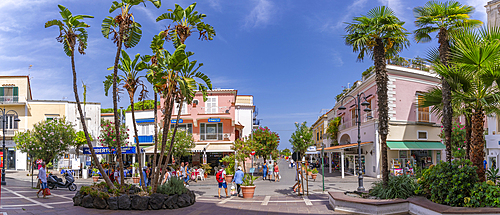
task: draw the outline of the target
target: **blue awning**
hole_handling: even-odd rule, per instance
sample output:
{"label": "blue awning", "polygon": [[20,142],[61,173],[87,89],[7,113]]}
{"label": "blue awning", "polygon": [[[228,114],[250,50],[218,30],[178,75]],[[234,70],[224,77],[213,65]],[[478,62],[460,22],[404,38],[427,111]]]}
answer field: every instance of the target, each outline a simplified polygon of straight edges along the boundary
{"label": "blue awning", "polygon": [[145,119],[138,119],[137,118],[136,123],[154,123],[154,118],[149,118]]}

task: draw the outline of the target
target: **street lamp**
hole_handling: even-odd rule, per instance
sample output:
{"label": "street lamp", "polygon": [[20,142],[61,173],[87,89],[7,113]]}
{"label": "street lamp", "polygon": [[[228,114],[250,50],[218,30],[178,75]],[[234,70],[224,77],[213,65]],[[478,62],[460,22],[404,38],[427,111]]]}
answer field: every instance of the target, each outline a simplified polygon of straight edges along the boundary
{"label": "street lamp", "polygon": [[[362,92],[356,95],[356,97],[349,95],[345,96],[341,101],[341,106],[337,109],[340,110],[346,110],[347,108],[343,106],[343,102],[345,98],[349,97],[353,98],[356,106],[357,116],[358,114],[356,121],[357,125],[358,137],[358,171],[359,169],[358,176],[358,183],[359,187],[356,189],[360,192],[365,191],[365,189],[363,186],[363,178],[362,174],[363,174],[361,167],[361,138],[360,134],[361,114],[361,107],[359,106],[364,106],[366,107],[363,111],[365,112],[369,112],[372,110],[369,108],[365,106],[367,106],[371,104],[366,100],[371,96],[371,94],[367,96]],[[361,101],[364,100],[363,102]]]}
{"label": "street lamp", "polygon": [[3,138],[3,146],[2,150],[3,154],[3,161],[1,177],[2,175],[1,184],[2,185],[6,185],[5,176],[6,157],[6,149],[5,136],[6,118],[9,112],[10,113],[14,113],[14,122],[17,122],[22,121],[18,118],[18,114],[16,111],[12,110],[6,111],[5,108],[1,109],[0,107],[0,111],[2,119]]}

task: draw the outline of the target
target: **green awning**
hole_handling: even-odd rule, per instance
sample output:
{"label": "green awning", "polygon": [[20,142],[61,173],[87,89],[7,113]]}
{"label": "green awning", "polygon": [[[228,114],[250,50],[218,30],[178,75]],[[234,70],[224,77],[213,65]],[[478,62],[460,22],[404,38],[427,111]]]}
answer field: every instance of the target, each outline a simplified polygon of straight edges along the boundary
{"label": "green awning", "polygon": [[403,141],[405,142],[399,141],[387,141],[387,146],[392,150],[438,150],[445,149],[445,145],[440,142],[421,142]]}

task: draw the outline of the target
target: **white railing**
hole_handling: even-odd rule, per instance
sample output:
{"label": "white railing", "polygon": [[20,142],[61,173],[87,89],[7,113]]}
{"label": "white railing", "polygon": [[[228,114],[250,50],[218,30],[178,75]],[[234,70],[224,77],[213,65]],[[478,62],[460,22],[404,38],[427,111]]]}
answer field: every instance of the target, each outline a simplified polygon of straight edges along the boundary
{"label": "white railing", "polygon": [[217,107],[208,108],[204,107],[200,107],[201,109],[201,114],[219,114],[224,113],[229,114],[230,112],[230,107],[226,106],[221,106]]}
{"label": "white railing", "polygon": [[206,133],[204,134],[199,134],[199,138],[201,142],[202,141],[208,140],[206,141],[213,140],[218,140],[220,141],[225,140],[229,141],[231,137],[232,134],[230,133],[218,133],[210,134]]}
{"label": "white railing", "polygon": [[[16,131],[18,130],[16,128],[15,130],[9,129],[5,129],[5,136],[14,136]],[[0,129],[0,135],[3,135],[3,130]]]}
{"label": "white railing", "polygon": [[18,96],[0,96],[0,103],[18,103],[19,100],[17,99],[19,99]]}

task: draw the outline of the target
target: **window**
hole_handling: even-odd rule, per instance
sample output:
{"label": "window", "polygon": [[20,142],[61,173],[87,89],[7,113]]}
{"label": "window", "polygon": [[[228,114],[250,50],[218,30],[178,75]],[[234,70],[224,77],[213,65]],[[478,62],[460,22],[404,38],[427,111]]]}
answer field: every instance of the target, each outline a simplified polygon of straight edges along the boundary
{"label": "window", "polygon": [[[181,115],[186,114],[188,114],[187,109],[187,103],[185,102],[183,102],[181,113]],[[177,115],[179,111],[179,103],[176,102],[175,101],[174,106],[175,107],[173,115]]]}
{"label": "window", "polygon": [[356,125],[356,121],[358,116],[357,117],[356,111],[356,107],[355,107],[351,109],[351,122],[352,120],[351,125],[352,126]]}
{"label": "window", "polygon": [[417,139],[420,140],[425,140],[429,139],[427,137],[427,131],[417,131]]}
{"label": "window", "polygon": [[317,141],[319,141],[319,131],[318,133],[317,131],[316,136]]}
{"label": "window", "polygon": [[372,115],[373,109],[372,108],[372,103],[374,100],[373,99],[369,99],[368,101],[369,105],[365,108],[368,108],[372,110],[372,111],[368,112],[366,112],[366,116],[369,117],[373,116]]}
{"label": "window", "polygon": [[323,131],[320,131],[320,140],[324,139],[323,138]]}
{"label": "window", "polygon": [[218,113],[218,97],[214,96],[208,96],[205,105],[205,112],[208,113]]}
{"label": "window", "polygon": [[18,129],[18,122],[14,121],[15,117],[14,115],[9,115],[11,114],[7,115],[6,114],[5,129]]}
{"label": "window", "polygon": [[0,87],[0,102],[7,103],[11,103],[18,102],[18,87]]}
{"label": "window", "polygon": [[154,130],[154,124],[148,123],[139,123],[141,124],[137,124],[138,128],[138,135],[144,136],[148,135],[152,135],[152,134]]}
{"label": "window", "polygon": [[[192,134],[192,124],[190,123],[188,124],[178,124],[178,130],[183,131],[188,131],[186,132]],[[175,128],[175,124],[170,124],[170,128],[173,129]]]}
{"label": "window", "polygon": [[417,121],[420,122],[429,122],[429,107],[419,107],[420,103],[421,105],[423,101],[423,95],[417,95]]}
{"label": "window", "polygon": [[200,126],[200,140],[222,140],[223,132],[222,134],[223,128],[223,123],[209,124],[205,123],[201,123]]}

